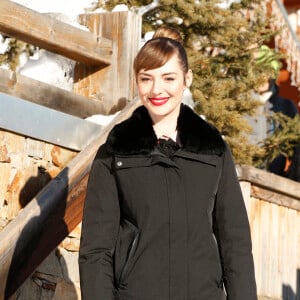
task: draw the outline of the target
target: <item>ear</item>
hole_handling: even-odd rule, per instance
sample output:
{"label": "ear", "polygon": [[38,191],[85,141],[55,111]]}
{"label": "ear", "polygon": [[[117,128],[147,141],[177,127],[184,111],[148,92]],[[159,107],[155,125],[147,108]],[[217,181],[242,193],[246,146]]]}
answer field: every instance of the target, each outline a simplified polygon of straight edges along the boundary
{"label": "ear", "polygon": [[185,83],[187,88],[189,88],[191,86],[193,79],[193,74],[191,69],[189,69],[187,73],[185,75]]}

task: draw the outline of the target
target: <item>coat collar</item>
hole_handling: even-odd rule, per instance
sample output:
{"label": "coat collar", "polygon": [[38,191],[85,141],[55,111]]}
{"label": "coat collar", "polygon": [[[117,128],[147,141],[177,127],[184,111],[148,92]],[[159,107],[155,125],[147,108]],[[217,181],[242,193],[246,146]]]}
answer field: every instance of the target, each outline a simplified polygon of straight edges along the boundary
{"label": "coat collar", "polygon": [[[109,153],[121,155],[144,154],[150,154],[155,148],[157,144],[157,139],[152,126],[152,121],[145,107],[141,106],[134,111],[131,117],[114,127],[108,136],[106,144]],[[195,113],[187,106],[182,103],[177,123],[177,128],[180,142],[183,150],[194,153],[203,154],[213,154],[220,155],[225,149],[225,144],[219,132]]]}

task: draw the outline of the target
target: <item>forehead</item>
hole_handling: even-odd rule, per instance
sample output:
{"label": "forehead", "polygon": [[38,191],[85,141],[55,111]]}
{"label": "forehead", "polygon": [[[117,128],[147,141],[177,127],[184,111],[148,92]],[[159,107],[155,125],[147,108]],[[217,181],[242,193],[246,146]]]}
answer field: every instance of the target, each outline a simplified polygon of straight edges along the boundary
{"label": "forehead", "polygon": [[182,72],[180,63],[178,59],[177,55],[173,55],[165,64],[160,67],[154,69],[150,69],[146,70],[145,69],[141,69],[138,74],[149,74],[149,75],[153,74],[157,74],[176,73],[180,73]]}

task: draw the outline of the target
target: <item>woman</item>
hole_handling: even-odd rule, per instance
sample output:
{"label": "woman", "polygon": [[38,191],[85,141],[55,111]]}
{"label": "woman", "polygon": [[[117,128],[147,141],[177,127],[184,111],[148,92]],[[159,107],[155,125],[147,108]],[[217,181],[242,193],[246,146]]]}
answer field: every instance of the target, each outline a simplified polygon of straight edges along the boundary
{"label": "woman", "polygon": [[79,262],[82,294],[82,299],[113,300],[224,300],[226,292],[228,300],[257,300],[252,257],[249,224],[234,166],[230,152],[218,131],[199,117],[188,107],[181,103],[183,92],[192,83],[192,73],[189,69],[185,50],[182,45],[180,35],[172,29],[162,29],[142,47],[135,60],[134,67],[139,95],[143,105],[135,110],[130,118],[115,126],[110,133],[106,142],[99,150],[94,160],[90,174],[84,211]]}

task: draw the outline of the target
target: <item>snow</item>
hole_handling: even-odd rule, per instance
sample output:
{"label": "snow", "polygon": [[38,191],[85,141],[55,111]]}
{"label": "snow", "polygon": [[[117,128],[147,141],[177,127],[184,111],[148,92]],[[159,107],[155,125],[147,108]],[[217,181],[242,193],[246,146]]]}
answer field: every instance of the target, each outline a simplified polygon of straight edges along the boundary
{"label": "snow", "polygon": [[116,114],[108,115],[104,115],[100,114],[89,116],[91,117],[86,118],[86,120],[100,125],[105,126],[109,124],[119,113],[119,112],[114,113]]}
{"label": "snow", "polygon": [[91,9],[95,8],[98,1],[94,0],[53,0],[49,1],[33,0],[12,0],[14,2],[27,7],[33,10],[37,11],[41,13],[58,13],[63,14],[67,16],[71,19],[76,20],[77,16],[80,14],[89,12]]}
{"label": "snow", "polygon": [[217,6],[223,9],[228,9],[231,5],[231,4],[235,3],[239,3],[242,1],[240,0],[225,0],[221,1],[221,2],[217,4]]}
{"label": "snow", "polygon": [[8,42],[9,42],[7,38],[4,42],[4,40],[3,36],[0,35],[0,54],[3,54],[6,50],[8,46]]}
{"label": "snow", "polygon": [[64,57],[42,49],[40,49],[37,58],[31,58],[26,62],[24,66],[20,68],[19,72],[20,74],[42,82],[47,83],[60,88],[71,91],[73,88],[73,74],[75,62],[70,59]]}
{"label": "snow", "polygon": [[117,11],[128,11],[128,6],[124,4],[119,4],[115,6],[112,11],[114,12]]}

